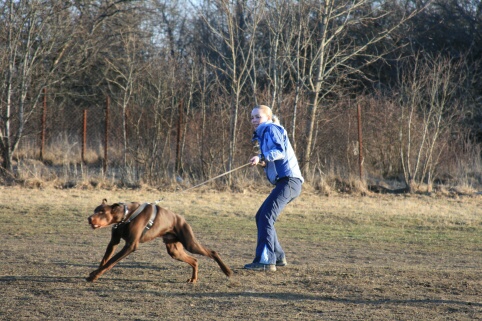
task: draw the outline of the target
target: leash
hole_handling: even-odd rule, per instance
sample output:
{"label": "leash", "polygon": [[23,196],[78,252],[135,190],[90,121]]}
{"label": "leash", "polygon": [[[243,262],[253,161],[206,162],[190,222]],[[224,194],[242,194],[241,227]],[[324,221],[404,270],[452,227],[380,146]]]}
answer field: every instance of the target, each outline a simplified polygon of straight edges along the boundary
{"label": "leash", "polygon": [[[194,189],[214,180],[221,177],[238,170],[243,168],[249,165],[251,165],[251,163],[247,163],[243,165],[231,170],[212,178],[205,181],[192,187],[185,189],[179,192],[179,193],[183,193],[190,190]],[[155,202],[156,204],[163,200],[162,198]]]}
{"label": "leash", "polygon": [[185,192],[203,185],[209,182],[226,175],[230,173],[238,170],[247,166],[251,164],[252,163],[247,163],[243,165],[231,170],[219,175],[208,180],[204,182],[189,188],[181,191],[181,193]]}

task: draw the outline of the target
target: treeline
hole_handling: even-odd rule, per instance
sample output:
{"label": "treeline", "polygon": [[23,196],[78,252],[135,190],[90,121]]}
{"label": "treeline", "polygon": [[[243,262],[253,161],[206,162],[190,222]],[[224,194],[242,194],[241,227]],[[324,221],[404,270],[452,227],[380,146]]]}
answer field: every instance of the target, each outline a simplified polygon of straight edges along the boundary
{"label": "treeline", "polygon": [[306,179],[314,185],[329,174],[344,180],[358,176],[359,146],[357,107],[361,108],[364,180],[399,179],[412,191],[420,183],[481,184],[482,100],[481,62],[482,54],[482,2],[458,0],[413,1],[405,0],[361,0],[189,1],[148,0],[144,1],[64,0],[2,0],[0,10],[0,64],[0,146],[1,172],[4,178],[17,176],[16,166],[21,158],[38,156],[32,147],[38,144],[45,89],[49,108],[46,124],[47,146],[57,149],[65,143],[63,162],[75,162],[68,152],[80,146],[79,126],[83,110],[88,110],[88,144],[93,153],[92,166],[102,163],[106,98],[110,98],[109,167],[127,177],[155,185],[170,177],[178,176],[200,181],[245,164],[254,151],[251,142],[250,110],[257,104],[270,105],[290,134]]}

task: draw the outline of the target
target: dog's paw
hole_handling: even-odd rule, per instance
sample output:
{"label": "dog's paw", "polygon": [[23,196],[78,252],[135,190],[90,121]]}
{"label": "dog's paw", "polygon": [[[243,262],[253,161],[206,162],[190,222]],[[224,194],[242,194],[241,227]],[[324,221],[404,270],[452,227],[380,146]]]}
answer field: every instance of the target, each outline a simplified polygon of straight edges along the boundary
{"label": "dog's paw", "polygon": [[93,282],[98,279],[98,275],[97,275],[96,271],[93,271],[93,273],[92,271],[86,279],[88,282]]}

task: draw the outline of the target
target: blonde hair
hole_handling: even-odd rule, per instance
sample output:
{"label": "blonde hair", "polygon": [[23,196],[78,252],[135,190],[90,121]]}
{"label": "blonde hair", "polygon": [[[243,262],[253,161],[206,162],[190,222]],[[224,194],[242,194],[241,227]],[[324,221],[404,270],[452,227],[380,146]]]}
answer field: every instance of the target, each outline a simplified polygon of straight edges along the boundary
{"label": "blonde hair", "polygon": [[280,125],[280,122],[278,116],[274,115],[273,116],[272,110],[269,106],[263,105],[258,105],[253,108],[255,109],[259,109],[265,114],[268,116],[268,120],[272,120],[274,124]]}

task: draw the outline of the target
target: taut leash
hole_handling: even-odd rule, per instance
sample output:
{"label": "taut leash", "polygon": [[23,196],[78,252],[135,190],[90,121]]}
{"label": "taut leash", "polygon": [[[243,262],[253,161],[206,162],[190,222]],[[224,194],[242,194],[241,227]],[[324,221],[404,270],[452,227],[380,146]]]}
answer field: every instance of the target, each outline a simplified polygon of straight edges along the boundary
{"label": "taut leash", "polygon": [[238,170],[247,166],[251,164],[252,163],[247,163],[243,165],[231,170],[219,175],[208,180],[202,183],[196,185],[187,189],[181,191],[181,193],[185,192],[203,185],[209,182],[221,177]]}
{"label": "taut leash", "polygon": [[[183,193],[190,190],[194,189],[214,180],[221,177],[238,170],[245,167],[249,165],[251,165],[251,163],[247,163],[243,165],[231,170],[212,178],[205,181],[201,183],[187,189],[180,191],[180,193]],[[162,199],[162,198],[155,202],[156,204],[163,200]]]}

